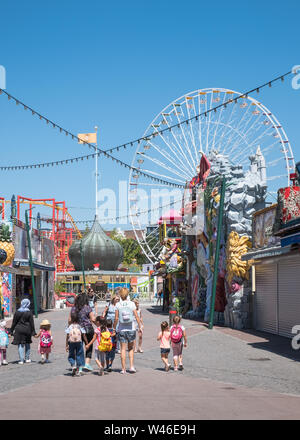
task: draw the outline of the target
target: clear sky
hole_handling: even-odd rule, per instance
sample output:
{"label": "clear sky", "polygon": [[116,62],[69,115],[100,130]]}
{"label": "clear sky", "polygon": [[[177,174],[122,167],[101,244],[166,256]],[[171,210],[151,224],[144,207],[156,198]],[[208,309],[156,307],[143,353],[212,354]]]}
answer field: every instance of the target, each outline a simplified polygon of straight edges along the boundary
{"label": "clear sky", "polygon": [[[105,149],[141,136],[156,114],[174,99],[190,91],[207,87],[224,87],[243,92],[286,72],[300,62],[300,39],[299,28],[300,2],[296,0],[277,1],[261,0],[242,1],[162,0],[136,0],[107,2],[93,0],[86,2],[72,0],[44,2],[15,0],[1,4],[0,51],[0,64],[6,68],[6,90],[52,120],[74,133],[91,132],[96,124],[100,131],[100,147]],[[88,149],[66,137],[2,96],[0,100],[0,125],[1,165],[15,165],[63,159],[88,153]],[[53,198],[66,201],[74,218],[80,220],[94,218],[94,162],[90,160],[78,164],[38,170],[5,172],[0,173],[0,195],[10,199],[12,194],[35,198]],[[259,98],[277,117],[287,132],[296,159],[300,161],[299,146],[299,116],[300,90],[294,90],[289,79],[261,93]],[[100,159],[101,186],[117,190],[119,180],[128,181],[128,170],[121,168],[107,159]],[[131,164],[133,150],[117,155]]]}

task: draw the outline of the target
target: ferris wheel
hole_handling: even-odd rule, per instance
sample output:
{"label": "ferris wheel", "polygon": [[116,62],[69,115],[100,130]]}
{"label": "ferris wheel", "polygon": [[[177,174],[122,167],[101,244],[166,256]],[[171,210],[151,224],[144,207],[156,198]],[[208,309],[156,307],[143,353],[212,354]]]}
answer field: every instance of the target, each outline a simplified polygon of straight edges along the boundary
{"label": "ferris wheel", "polygon": [[[232,90],[221,88],[207,88],[194,91],[180,97],[169,104],[150,123],[143,136],[145,141],[139,143],[133,158],[132,165],[135,169],[130,171],[128,193],[129,216],[136,238],[149,261],[153,263],[157,262],[161,247],[158,238],[158,220],[163,213],[173,207],[180,209],[185,185],[197,174],[196,169],[203,153],[207,156],[210,152],[215,151],[227,157],[232,164],[241,165],[246,169],[249,164],[249,155],[255,155],[258,146],[265,159],[267,176],[268,194],[275,201],[277,188],[289,186],[289,176],[295,166],[293,154],[289,141],[283,128],[275,116],[260,102],[251,97]],[[153,182],[138,172],[144,172],[154,177]],[[226,104],[212,111],[215,107]]]}

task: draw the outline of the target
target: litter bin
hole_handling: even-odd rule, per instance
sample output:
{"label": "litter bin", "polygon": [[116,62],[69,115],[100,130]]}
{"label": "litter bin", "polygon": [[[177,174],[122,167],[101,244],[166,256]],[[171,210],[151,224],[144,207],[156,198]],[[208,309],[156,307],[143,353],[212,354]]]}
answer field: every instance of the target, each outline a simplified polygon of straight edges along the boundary
{"label": "litter bin", "polygon": [[169,307],[169,326],[170,328],[173,323],[173,318],[177,313],[177,309],[176,311],[175,307]]}

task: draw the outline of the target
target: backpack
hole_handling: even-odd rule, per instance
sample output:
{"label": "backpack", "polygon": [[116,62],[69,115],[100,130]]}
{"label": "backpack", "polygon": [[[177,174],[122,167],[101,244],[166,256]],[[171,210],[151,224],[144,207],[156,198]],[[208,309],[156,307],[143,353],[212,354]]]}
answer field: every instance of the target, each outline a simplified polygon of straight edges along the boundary
{"label": "backpack", "polygon": [[107,352],[112,350],[112,348],[111,333],[108,331],[103,331],[105,332],[101,332],[101,338],[99,343],[99,338],[98,341],[99,345],[98,346],[98,350],[103,352]]}
{"label": "backpack", "polygon": [[69,335],[69,342],[75,343],[76,342],[81,342],[82,336],[81,330],[79,325],[77,324],[73,324],[70,330]]}
{"label": "backpack", "polygon": [[125,301],[121,304],[120,302],[121,307],[119,309],[119,317],[120,323],[124,324],[128,324],[133,322],[133,313],[131,308],[127,306],[127,302]]}
{"label": "backpack", "polygon": [[0,347],[7,347],[9,344],[9,340],[8,335],[4,329],[1,329],[0,332]]}
{"label": "backpack", "polygon": [[182,326],[173,326],[171,329],[170,334],[171,340],[173,343],[177,343],[181,342],[181,340],[183,336],[183,331],[181,327]]}
{"label": "backpack", "polygon": [[48,348],[51,347],[52,343],[52,339],[50,334],[47,330],[43,330],[40,337],[40,346],[44,348]]}

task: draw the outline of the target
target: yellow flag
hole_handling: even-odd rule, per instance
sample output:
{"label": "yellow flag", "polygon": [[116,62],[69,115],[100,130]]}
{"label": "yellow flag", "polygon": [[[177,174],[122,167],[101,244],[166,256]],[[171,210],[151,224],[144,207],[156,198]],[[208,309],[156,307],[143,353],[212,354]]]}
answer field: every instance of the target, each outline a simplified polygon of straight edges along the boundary
{"label": "yellow flag", "polygon": [[97,133],[83,133],[79,134],[78,135],[79,141],[77,141],[81,144],[85,142],[90,143],[97,143]]}

